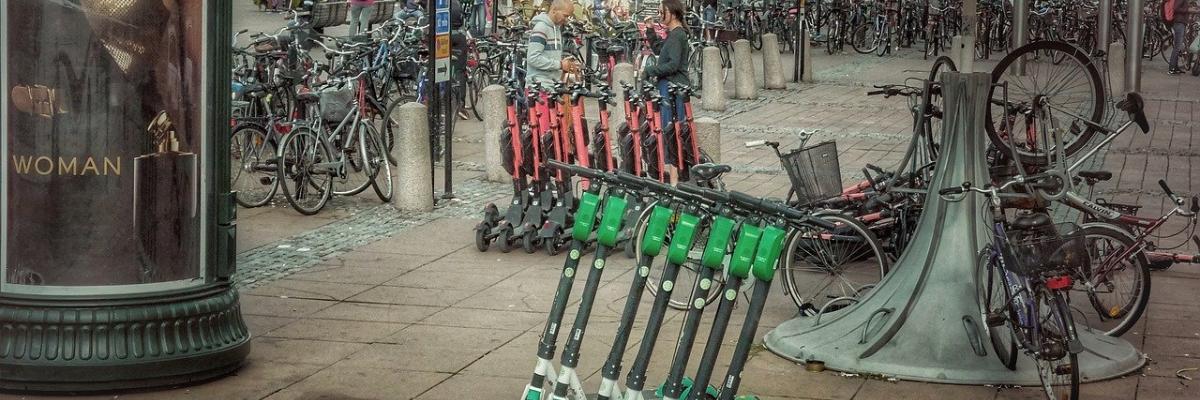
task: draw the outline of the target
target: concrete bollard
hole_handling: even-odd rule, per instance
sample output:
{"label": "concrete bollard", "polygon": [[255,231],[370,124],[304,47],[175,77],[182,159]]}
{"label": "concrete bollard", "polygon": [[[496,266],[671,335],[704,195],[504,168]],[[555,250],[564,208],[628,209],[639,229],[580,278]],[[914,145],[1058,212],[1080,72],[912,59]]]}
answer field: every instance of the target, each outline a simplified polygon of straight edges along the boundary
{"label": "concrete bollard", "polygon": [[757,98],[757,86],[750,44],[746,39],[739,39],[733,43],[734,55],[735,91],[735,97],[739,99],[753,99]]}
{"label": "concrete bollard", "polygon": [[1124,45],[1119,42],[1115,42],[1108,45],[1107,56],[1107,67],[1110,81],[1112,86],[1111,89],[1113,97],[1122,96],[1126,93],[1125,86],[1125,68],[1124,64],[1126,56],[1126,51]]}
{"label": "concrete bollard", "polygon": [[764,89],[786,89],[786,83],[784,82],[778,42],[776,34],[771,33],[762,34],[762,46],[764,77]]}
{"label": "concrete bollard", "polygon": [[724,111],[727,105],[727,101],[724,78],[725,74],[723,62],[720,51],[717,47],[709,46],[703,49],[702,58],[703,77],[702,94],[702,108],[706,110],[719,111]]}
{"label": "concrete bollard", "polygon": [[481,100],[477,106],[482,108],[484,120],[484,130],[483,137],[485,154],[484,159],[487,180],[494,182],[504,182],[510,180],[511,176],[505,171],[500,146],[500,132],[507,124],[507,109],[505,87],[498,85],[489,85],[481,91]]}
{"label": "concrete bollard", "polygon": [[615,141],[616,127],[626,120],[624,103],[625,101],[625,92],[621,84],[623,82],[630,84],[636,85],[635,78],[635,70],[632,64],[626,63],[618,63],[612,72],[612,89],[615,95],[614,103],[616,104],[609,107],[610,113],[610,121],[609,126],[610,132]]}
{"label": "concrete bollard", "polygon": [[815,74],[812,57],[814,53],[811,48],[811,41],[806,32],[803,36],[802,41],[803,54],[802,61],[803,67],[801,79],[804,82],[813,82]]}
{"label": "concrete bollard", "polygon": [[959,72],[968,73],[974,72],[975,52],[975,37],[972,35],[964,35],[962,41],[962,45],[960,57],[962,63],[956,64]]}
{"label": "concrete bollard", "polygon": [[696,127],[695,137],[700,150],[711,158],[712,162],[721,163],[721,151],[720,122],[714,118],[708,117],[701,117],[694,120]]}
{"label": "concrete bollard", "polygon": [[961,55],[962,55],[962,46],[963,36],[959,35],[952,36],[950,49],[947,55],[952,60],[958,71],[964,71],[962,68],[963,63]]}
{"label": "concrete bollard", "polygon": [[402,211],[430,212],[434,209],[432,167],[430,160],[430,133],[426,122],[428,113],[424,105],[414,102],[402,105],[399,109],[399,119],[403,124],[395,139],[396,143],[392,151],[392,156],[397,162],[397,167],[392,169],[395,185],[398,189],[393,196],[393,206]]}

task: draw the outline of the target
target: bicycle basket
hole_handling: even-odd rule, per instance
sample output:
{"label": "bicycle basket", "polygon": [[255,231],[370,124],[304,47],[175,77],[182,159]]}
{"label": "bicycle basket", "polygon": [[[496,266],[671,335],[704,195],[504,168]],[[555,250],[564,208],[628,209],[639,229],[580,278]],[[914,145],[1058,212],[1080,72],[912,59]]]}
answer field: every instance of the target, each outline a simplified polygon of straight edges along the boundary
{"label": "bicycle basket", "polygon": [[341,87],[330,87],[318,91],[320,112],[322,119],[326,121],[335,122],[340,122],[351,112],[356,94],[353,85],[346,85]]}
{"label": "bicycle basket", "polygon": [[1006,268],[1015,273],[1027,276],[1067,269],[1082,268],[1090,264],[1085,236],[1080,228],[1073,223],[1059,223],[1042,229],[1008,232],[1008,247],[1004,252]]}
{"label": "bicycle basket", "polygon": [[781,159],[781,164],[787,173],[800,204],[805,205],[825,200],[840,195],[842,187],[840,168],[836,143],[832,141],[827,141],[815,145],[792,151],[783,155]]}

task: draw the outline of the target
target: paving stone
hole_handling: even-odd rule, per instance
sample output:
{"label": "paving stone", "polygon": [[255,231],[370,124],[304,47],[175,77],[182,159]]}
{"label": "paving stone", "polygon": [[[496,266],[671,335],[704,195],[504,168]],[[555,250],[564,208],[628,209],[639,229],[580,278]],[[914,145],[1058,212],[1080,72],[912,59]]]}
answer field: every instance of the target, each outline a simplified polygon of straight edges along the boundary
{"label": "paving stone", "polygon": [[333,301],[303,299],[281,298],[277,296],[262,296],[246,295],[241,297],[241,309],[243,314],[279,317],[299,317],[306,316],[333,305]]}
{"label": "paving stone", "polygon": [[1142,377],[1138,380],[1137,391],[1137,397],[1140,399],[1173,400],[1195,399],[1200,390],[1194,381],[1186,381],[1176,378]]}
{"label": "paving stone", "polygon": [[547,318],[546,313],[542,312],[508,311],[473,309],[462,307],[452,307],[440,311],[421,321],[422,324],[479,328],[487,328],[521,330],[525,330],[544,325]]}
{"label": "paving stone", "polygon": [[509,378],[460,374],[452,377],[419,396],[416,400],[451,400],[474,399],[496,399],[519,398],[523,389],[528,382],[528,378]]}
{"label": "paving stone", "polygon": [[286,364],[297,363],[305,363],[325,365],[331,365],[367,347],[367,344],[316,340],[290,339],[270,337],[257,337],[252,344],[253,351],[248,359],[252,362],[282,363]]}
{"label": "paving stone", "polygon": [[329,307],[312,315],[313,318],[340,320],[364,321],[373,322],[414,323],[423,320],[445,308],[437,306],[402,305],[342,302]]}
{"label": "paving stone", "polygon": [[374,322],[318,319],[310,318],[300,320],[270,332],[270,337],[335,341],[368,343],[380,340],[404,328],[406,324]]}
{"label": "paving stone", "polygon": [[273,296],[305,299],[328,300],[343,300],[374,287],[374,285],[367,285],[285,279],[250,290],[247,294],[263,296]]}
{"label": "paving stone", "polygon": [[323,370],[266,398],[270,400],[332,400],[385,399],[409,399],[417,396],[447,379],[451,374],[396,370],[387,369],[350,367],[339,363]]}
{"label": "paving stone", "polygon": [[243,317],[250,331],[252,336],[259,336],[264,335],[275,329],[283,326],[295,321],[297,318],[263,316],[263,315],[244,314]]}
{"label": "paving stone", "polygon": [[416,305],[423,306],[448,306],[456,303],[471,296],[474,292],[446,289],[432,289],[386,286],[378,286],[350,298],[349,301],[358,302],[384,304]]}

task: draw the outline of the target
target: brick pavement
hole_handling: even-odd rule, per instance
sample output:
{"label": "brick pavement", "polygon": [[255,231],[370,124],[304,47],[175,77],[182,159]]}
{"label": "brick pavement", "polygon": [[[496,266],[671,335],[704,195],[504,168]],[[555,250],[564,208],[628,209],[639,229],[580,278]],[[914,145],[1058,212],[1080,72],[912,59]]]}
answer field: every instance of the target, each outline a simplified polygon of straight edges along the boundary
{"label": "brick pavement", "polygon": [[[115,395],[135,399],[516,399],[528,378],[537,341],[562,263],[560,257],[476,251],[470,237],[480,204],[506,197],[507,185],[482,182],[477,171],[482,149],[479,123],[460,123],[456,143],[456,187],[462,198],[426,215],[399,215],[368,195],[334,200],[318,217],[304,217],[286,208],[286,201],[260,209],[240,210],[239,273],[243,311],[255,339],[247,365],[230,377],[189,387]],[[912,124],[903,99],[865,98],[866,84],[903,81],[903,76],[922,76],[920,57],[887,58],[816,55],[818,84],[791,84],[788,90],[763,92],[760,100],[730,100],[730,111],[713,115],[723,122],[721,157],[736,168],[725,181],[733,188],[763,195],[784,196],[788,182],[769,150],[743,148],[743,141],[769,137],[793,148],[799,129],[822,129],[813,141],[837,139],[844,179],[851,180],[865,163],[899,162]],[[1148,216],[1165,207],[1155,181],[1165,175],[1179,193],[1200,193],[1200,179],[1192,172],[1200,163],[1200,139],[1192,139],[1198,124],[1200,79],[1165,76],[1165,66],[1147,65],[1144,87],[1154,130],[1148,135],[1130,131],[1117,139],[1100,164],[1117,174],[1113,181],[1097,187],[1099,195],[1144,206]],[[1175,378],[1176,369],[1200,366],[1200,307],[1195,300],[1200,283],[1200,268],[1181,266],[1155,274],[1150,307],[1141,324],[1125,336],[1154,360],[1138,375],[1083,386],[1086,399],[1194,399],[1200,397],[1196,383]],[[1038,398],[1038,393],[1030,389],[913,383],[841,376],[835,372],[813,373],[758,348],[748,364],[742,391],[770,399],[987,399]],[[630,271],[611,267],[602,287],[579,371],[589,389],[597,387],[597,375],[631,277]],[[664,375],[672,337],[683,318],[670,312],[659,353],[651,367],[652,381]],[[782,295],[772,295],[758,336],[794,315],[794,309]],[[236,26],[267,31],[277,17],[235,8]],[[717,371],[723,370],[731,351],[725,351]],[[732,321],[740,321],[744,310],[737,310]]]}

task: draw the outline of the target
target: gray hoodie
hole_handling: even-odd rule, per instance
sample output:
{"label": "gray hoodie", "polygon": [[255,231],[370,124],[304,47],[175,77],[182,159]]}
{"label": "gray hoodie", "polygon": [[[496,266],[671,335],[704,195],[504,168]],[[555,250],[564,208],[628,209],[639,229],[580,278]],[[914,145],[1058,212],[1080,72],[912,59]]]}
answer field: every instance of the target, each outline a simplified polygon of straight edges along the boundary
{"label": "gray hoodie", "polygon": [[541,13],[533,18],[526,55],[526,83],[530,88],[537,82],[548,84],[560,80],[562,75],[561,59],[564,43],[561,30],[551,19],[547,13]]}

